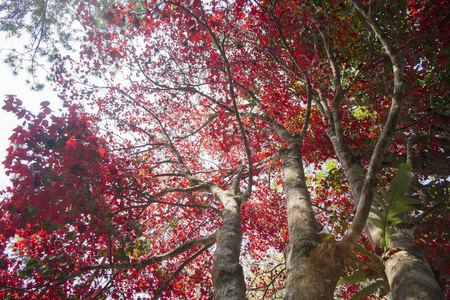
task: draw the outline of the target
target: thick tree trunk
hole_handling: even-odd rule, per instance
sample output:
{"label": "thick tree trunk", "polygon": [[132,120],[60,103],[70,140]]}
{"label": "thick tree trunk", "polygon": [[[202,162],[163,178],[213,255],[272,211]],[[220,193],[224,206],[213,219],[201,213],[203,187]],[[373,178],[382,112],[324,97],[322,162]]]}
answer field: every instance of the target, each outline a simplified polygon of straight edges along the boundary
{"label": "thick tree trunk", "polygon": [[241,300],[246,299],[245,295],[246,289],[242,265],[239,264],[239,258],[242,238],[242,234],[240,220],[240,199],[232,191],[224,191],[219,187],[214,185],[211,189],[214,194],[220,201],[224,207],[222,211],[223,215],[223,224],[217,235],[216,248],[214,255],[214,261],[212,271],[212,278],[214,290],[214,300]]}
{"label": "thick tree trunk", "polygon": [[315,300],[319,299],[324,300],[332,300],[336,286],[346,262],[347,253],[343,248],[340,243],[322,243],[310,253],[309,257],[304,260],[301,265],[297,266],[299,271],[294,273],[291,282],[291,286],[286,288],[285,300]]}
{"label": "thick tree trunk", "polygon": [[334,290],[345,263],[344,253],[338,244],[321,244],[318,234],[321,229],[315,218],[310,201],[305,179],[299,142],[288,144],[288,149],[281,150],[279,154],[283,162],[284,184],[284,190],[286,195],[289,236],[289,244],[285,250],[286,270],[286,289],[285,300],[320,299],[333,299]]}
{"label": "thick tree trunk", "polygon": [[444,299],[443,294],[430,265],[426,257],[420,249],[414,243],[414,228],[396,228],[396,233],[391,236],[391,249],[385,257],[385,272],[390,284],[393,300],[400,300],[408,299],[412,300],[433,300]]}

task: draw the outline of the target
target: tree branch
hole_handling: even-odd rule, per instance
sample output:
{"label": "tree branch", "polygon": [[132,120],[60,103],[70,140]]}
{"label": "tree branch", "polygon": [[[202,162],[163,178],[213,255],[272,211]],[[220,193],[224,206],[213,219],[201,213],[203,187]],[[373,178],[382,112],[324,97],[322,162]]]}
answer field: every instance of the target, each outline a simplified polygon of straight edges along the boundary
{"label": "tree branch", "polygon": [[84,266],[79,269],[81,270],[70,277],[73,278],[79,275],[83,272],[93,270],[102,270],[107,269],[124,270],[128,270],[133,269],[140,270],[150,265],[163,261],[167,260],[174,257],[195,247],[203,245],[204,246],[210,246],[216,242],[217,231],[216,232],[207,236],[194,239],[166,253],[154,256],[148,259],[143,260],[139,262],[119,264],[103,264]]}
{"label": "tree branch", "polygon": [[342,241],[350,246],[356,243],[367,221],[374,194],[377,184],[377,177],[381,170],[381,164],[385,153],[395,133],[404,100],[404,91],[406,84],[403,71],[405,66],[405,59],[403,54],[396,49],[391,41],[377,24],[372,15],[367,12],[359,0],[352,0],[353,4],[364,17],[383,45],[389,56],[393,65],[394,81],[394,89],[391,102],[391,107],[385,125],[379,138],[375,146],[369,165],[354,219]]}
{"label": "tree branch", "polygon": [[177,269],[160,287],[157,291],[152,299],[154,300],[158,299],[161,294],[167,287],[174,278],[181,272],[183,268],[202,253],[208,249],[211,245],[207,245],[198,251],[193,255],[186,259]]}

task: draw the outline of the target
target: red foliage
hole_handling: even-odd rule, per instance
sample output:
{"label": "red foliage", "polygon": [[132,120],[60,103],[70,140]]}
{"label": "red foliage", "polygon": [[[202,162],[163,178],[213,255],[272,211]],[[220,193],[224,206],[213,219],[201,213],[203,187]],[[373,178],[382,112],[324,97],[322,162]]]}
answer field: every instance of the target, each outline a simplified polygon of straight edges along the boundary
{"label": "red foliage", "polygon": [[[11,250],[0,258],[0,283],[14,288],[17,296],[59,299],[73,295],[82,295],[87,299],[105,294],[113,299],[126,298],[141,292],[154,296],[158,289],[194,251],[189,251],[168,261],[136,270],[118,271],[98,270],[83,272],[83,267],[97,264],[138,262],[166,252],[189,240],[209,234],[220,228],[219,203],[211,196],[197,191],[182,193],[192,185],[180,163],[199,179],[228,188],[241,165],[246,165],[245,134],[254,167],[252,196],[241,208],[244,258],[259,262],[270,261],[269,249],[281,254],[288,241],[285,201],[279,159],[274,155],[285,146],[273,128],[272,121],[282,125],[293,135],[301,134],[307,113],[306,76],[314,92],[314,96],[329,105],[336,92],[332,83],[336,80],[319,29],[327,27],[330,46],[341,73],[345,99],[340,106],[344,135],[354,158],[366,166],[386,120],[392,95],[392,67],[383,47],[350,4],[335,0],[316,7],[316,1],[300,1],[272,6],[272,1],[203,2],[195,0],[170,2],[146,1],[142,4],[118,4],[92,17],[82,3],[78,8],[77,17],[86,30],[79,58],[55,56],[54,75],[62,97],[70,110],[62,117],[52,116],[48,101],[42,103],[42,112],[36,117],[26,111],[17,98],[9,95],[4,108],[25,120],[24,125],[15,129],[4,165],[14,177],[1,205],[0,246]],[[439,117],[429,111],[444,105],[450,88],[440,78],[449,59],[437,50],[448,46],[447,18],[443,15],[449,4],[439,1],[440,10],[427,3],[378,1],[371,8],[379,14],[385,29],[406,55],[405,77],[407,82],[405,107],[399,121],[399,132],[389,151],[389,158],[406,155],[406,137],[418,134],[415,156],[430,156],[444,152],[441,141],[429,133]],[[302,149],[317,219],[337,237],[345,233],[354,213],[354,205],[342,166],[322,170],[323,164],[337,157],[327,134],[329,118],[316,107],[312,108],[309,125]],[[209,273],[213,254],[207,251],[194,261],[163,290],[166,299],[206,299],[212,294]],[[420,225],[418,243],[440,270],[448,269],[448,262],[437,259],[450,248],[428,225]],[[261,280],[252,282],[261,290],[280,272],[274,270],[269,276],[253,264],[248,271]],[[448,214],[430,216],[430,223],[438,220],[442,227],[448,226]],[[50,283],[55,284],[28,295],[23,289]],[[342,297],[355,293],[360,286],[352,286],[340,292]],[[250,180],[249,170],[243,170],[241,191]],[[386,163],[395,169],[400,159],[387,159]],[[387,184],[389,175],[387,171],[380,180]],[[245,131],[240,130],[236,108]],[[100,78],[106,85],[94,84]],[[424,210],[435,203],[424,203]]]}

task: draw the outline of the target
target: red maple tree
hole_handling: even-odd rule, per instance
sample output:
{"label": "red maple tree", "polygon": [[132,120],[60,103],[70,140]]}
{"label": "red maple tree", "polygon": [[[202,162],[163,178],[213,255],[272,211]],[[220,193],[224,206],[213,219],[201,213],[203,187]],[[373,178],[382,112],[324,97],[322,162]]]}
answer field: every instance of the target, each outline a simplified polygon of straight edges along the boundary
{"label": "red maple tree", "polygon": [[[439,3],[441,10],[428,3],[377,1],[292,1],[223,1],[203,2],[197,0],[117,3],[107,9],[97,4],[77,3],[77,17],[85,31],[79,57],[54,55],[53,77],[68,108],[66,116],[52,117],[48,103],[42,103],[43,112],[35,117],[24,109],[17,98],[9,95],[4,108],[26,121],[14,131],[5,165],[14,177],[1,205],[3,215],[1,223],[1,283],[3,296],[48,299],[144,298],[155,299],[241,299],[248,298],[328,299],[334,296],[384,297],[390,289],[394,299],[402,299],[406,293],[415,293],[423,299],[435,299],[448,293],[448,223],[448,143],[448,84],[448,58],[441,52],[448,47],[447,18],[448,3]],[[442,272],[440,284],[431,265]],[[388,210],[403,218],[400,224]],[[396,199],[393,190],[403,190]]]}

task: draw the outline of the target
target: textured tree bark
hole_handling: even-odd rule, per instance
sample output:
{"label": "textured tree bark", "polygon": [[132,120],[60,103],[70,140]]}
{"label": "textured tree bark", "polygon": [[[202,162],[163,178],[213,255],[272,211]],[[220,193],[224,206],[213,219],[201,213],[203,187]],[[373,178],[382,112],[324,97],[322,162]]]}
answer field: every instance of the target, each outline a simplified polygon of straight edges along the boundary
{"label": "textured tree bark", "polygon": [[333,299],[334,290],[345,263],[345,255],[338,243],[330,244],[321,244],[318,234],[321,229],[315,218],[312,208],[304,174],[300,141],[288,143],[288,148],[280,151],[280,156],[283,162],[284,184],[284,190],[286,195],[289,236],[289,243],[285,250],[286,270],[286,289],[285,300],[320,299]]}
{"label": "textured tree bark", "polygon": [[[292,264],[297,264],[298,270],[291,275],[291,280],[287,279],[287,283],[291,285],[286,287],[285,300],[330,300],[334,299],[334,293],[336,286],[346,262],[347,253],[340,243],[331,243],[333,244],[322,243],[310,253],[309,257],[302,261],[302,248],[298,249],[299,254],[295,252],[295,248],[292,249],[293,256],[299,258],[296,260],[290,260]],[[301,246],[300,243],[294,242],[293,246]]]}
{"label": "textured tree bark", "polygon": [[385,258],[385,272],[389,282],[394,300],[431,300],[444,299],[443,294],[430,265],[426,257],[420,249],[414,243],[414,228],[396,228],[397,232],[391,236],[391,250]]}
{"label": "textured tree bark", "polygon": [[217,235],[216,244],[216,249],[214,255],[214,261],[212,271],[212,278],[214,290],[214,300],[239,300],[246,299],[245,295],[246,289],[242,265],[239,264],[239,258],[242,238],[242,234],[240,220],[240,199],[232,191],[223,191],[219,186],[212,185],[211,190],[214,194],[224,206],[223,212],[223,224]]}
{"label": "textured tree bark", "polygon": [[283,162],[284,184],[284,191],[286,196],[287,206],[287,214],[289,234],[289,243],[285,250],[286,270],[286,290],[285,299],[303,299],[301,284],[301,276],[306,265],[306,262],[312,251],[317,248],[320,242],[318,235],[320,228],[316,221],[311,205],[303,169],[302,156],[299,144],[295,143],[292,145],[288,145],[288,149],[281,150],[279,154]]}

